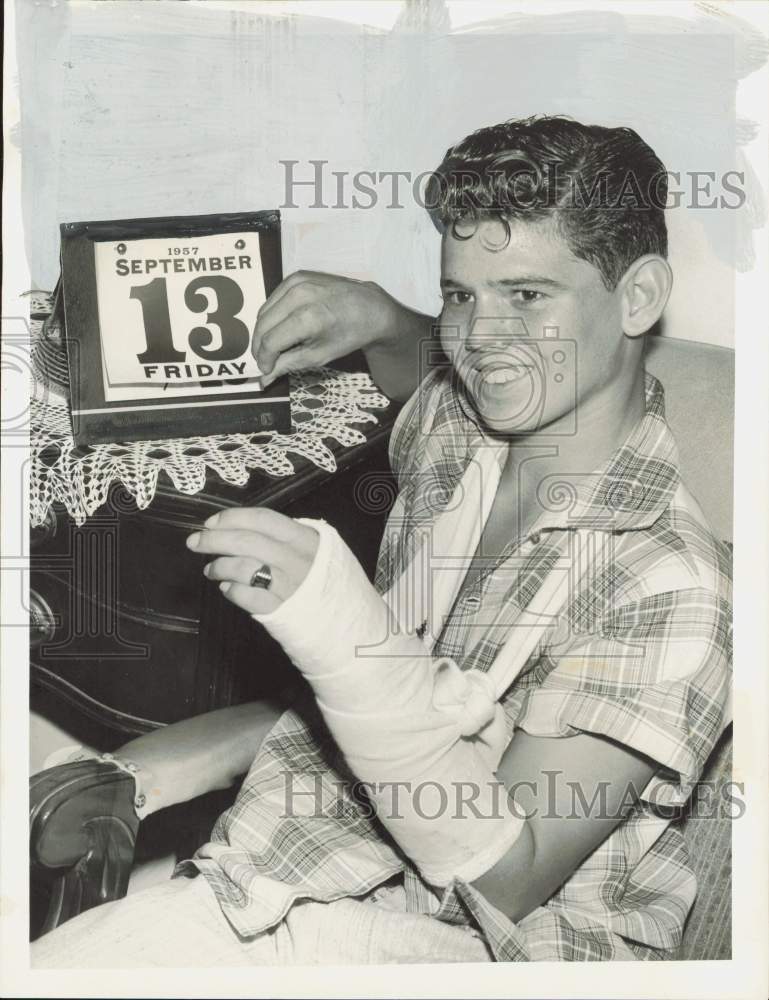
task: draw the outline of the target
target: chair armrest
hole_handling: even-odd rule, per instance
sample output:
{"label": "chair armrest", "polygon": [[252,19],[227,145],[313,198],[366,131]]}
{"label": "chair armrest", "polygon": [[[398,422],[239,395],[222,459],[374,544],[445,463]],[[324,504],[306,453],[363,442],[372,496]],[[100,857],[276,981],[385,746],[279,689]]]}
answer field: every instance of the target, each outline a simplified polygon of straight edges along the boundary
{"label": "chair armrest", "polygon": [[687,920],[680,949],[675,956],[676,960],[729,960],[732,956],[732,815],[734,807],[727,793],[736,792],[732,785],[732,728],[731,724],[722,735],[710,756],[684,818],[678,825],[687,845],[690,864],[696,876],[698,887],[697,896]]}
{"label": "chair armrest", "polygon": [[30,848],[33,909],[35,900],[49,896],[42,920],[38,916],[31,930],[33,939],[92,907],[124,896],[127,890],[139,824],[133,805],[134,782],[130,776],[111,763],[88,760],[54,767],[33,776],[30,781]]}
{"label": "chair armrest", "polygon": [[[94,906],[125,896],[134,859],[139,822],[134,809],[135,779],[112,762],[87,760],[58,765],[32,776],[30,783],[30,850],[32,881],[33,939]],[[152,778],[152,811],[165,810],[171,822],[180,818],[172,813],[189,805],[183,826],[188,837],[183,854],[194,853],[202,824],[210,831],[209,806],[222,807],[222,798],[238,777],[247,771],[263,739],[283,711],[283,706],[265,701],[224,708],[170,725],[135,739],[117,751],[119,755],[137,762]]]}

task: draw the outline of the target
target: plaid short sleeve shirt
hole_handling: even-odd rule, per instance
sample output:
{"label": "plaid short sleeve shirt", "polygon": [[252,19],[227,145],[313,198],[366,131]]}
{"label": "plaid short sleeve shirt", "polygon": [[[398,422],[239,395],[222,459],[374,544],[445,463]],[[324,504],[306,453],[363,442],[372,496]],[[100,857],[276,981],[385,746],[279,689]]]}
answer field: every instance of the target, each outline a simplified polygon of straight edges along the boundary
{"label": "plaid short sleeve shirt", "polygon": [[[404,882],[408,908],[449,922],[470,925],[483,936],[495,960],[605,960],[662,958],[676,950],[697,888],[681,833],[671,821],[684,805],[728,719],[731,652],[730,560],[727,548],[713,538],[698,507],[681,482],[675,443],[664,418],[664,395],[660,382],[646,375],[646,415],[605,466],[581,478],[568,494],[555,483],[547,485],[553,509],[531,535],[512,537],[504,552],[461,588],[433,653],[452,657],[464,669],[486,670],[577,527],[603,532],[610,539],[599,564],[590,567],[502,700],[511,739],[517,727],[534,735],[563,738],[582,732],[606,736],[653,759],[660,767],[631,812],[546,903],[514,923],[471,886],[457,879],[439,894],[425,883],[355,791],[355,783],[310,697],[283,715],[264,742],[231,809],[219,818],[210,841],[176,871],[196,867],[208,879],[236,933],[249,937],[277,924],[299,898],[329,901],[347,896],[363,897],[394,877]],[[417,534],[445,506],[483,434],[450,371],[432,372],[400,412],[389,448],[399,491],[380,550],[376,584],[383,593],[408,563]]]}

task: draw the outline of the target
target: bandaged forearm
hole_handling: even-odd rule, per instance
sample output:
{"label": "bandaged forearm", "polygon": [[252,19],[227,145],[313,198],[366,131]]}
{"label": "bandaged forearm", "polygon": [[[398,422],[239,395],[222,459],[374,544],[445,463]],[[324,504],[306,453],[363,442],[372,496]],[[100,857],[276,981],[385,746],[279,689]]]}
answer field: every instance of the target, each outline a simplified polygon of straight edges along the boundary
{"label": "bandaged forearm", "polygon": [[380,819],[429,882],[440,887],[456,876],[472,882],[501,859],[519,836],[523,822],[508,806],[506,790],[493,774],[505,745],[504,717],[487,676],[477,671],[462,672],[452,660],[433,658],[419,637],[402,634],[386,602],[373,588],[356,559],[333,528],[321,521],[304,521],[319,530],[320,542],[312,567],[297,591],[270,614],[253,616],[276,638],[309,682],[329,728],[355,774],[366,784]]}

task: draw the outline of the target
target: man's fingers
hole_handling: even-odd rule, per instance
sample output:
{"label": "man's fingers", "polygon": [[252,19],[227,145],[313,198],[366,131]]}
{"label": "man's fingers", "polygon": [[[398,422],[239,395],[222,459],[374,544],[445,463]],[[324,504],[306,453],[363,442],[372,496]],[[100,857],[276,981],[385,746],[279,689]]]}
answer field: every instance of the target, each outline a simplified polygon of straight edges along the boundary
{"label": "man's fingers", "polygon": [[305,279],[284,290],[280,287],[273,295],[277,296],[278,292],[282,291],[280,298],[273,302],[272,296],[267,301],[260,309],[257,316],[256,331],[261,338],[288,314],[300,305],[308,303],[317,297],[317,287],[311,279]]}
{"label": "man's fingers", "polygon": [[298,277],[302,272],[298,272],[281,283],[259,310],[252,338],[251,347],[252,354],[263,372],[268,372],[275,360],[271,352],[263,348],[264,337],[276,326],[284,321],[296,307],[306,302],[306,296],[296,294],[307,279]]}
{"label": "man's fingers", "polygon": [[326,363],[333,355],[329,340],[332,319],[328,314],[326,307],[316,304],[301,307],[290,314],[281,324],[270,331],[262,342],[257,354],[257,363],[271,381],[289,371],[295,371]]}
{"label": "man's fingers", "polygon": [[287,569],[296,558],[293,554],[291,546],[267,536],[251,530],[227,530],[205,529],[194,534],[187,539],[187,546],[197,553],[204,554],[247,557],[260,564],[265,563]]}
{"label": "man's fingers", "polygon": [[[204,568],[204,575],[211,581],[229,581],[250,586],[254,573],[264,565],[246,557],[238,557],[222,556],[207,564]],[[277,582],[276,574],[272,571],[272,581],[269,589],[273,589]]]}
{"label": "man's fingers", "polygon": [[309,525],[301,524],[284,515],[266,508],[230,508],[215,515],[208,519],[203,530],[195,533],[187,539],[187,545],[194,551],[219,555],[247,556],[286,568],[293,565],[296,560],[311,560],[317,549],[319,536],[316,530]]}
{"label": "man's fingers", "polygon": [[[275,355],[333,324],[333,317],[323,298],[324,293],[331,283],[340,279],[318,272],[301,271],[292,275],[281,284],[259,310],[252,341],[252,353],[263,371],[269,372],[275,360]],[[288,337],[288,341],[271,342],[271,336],[278,327],[283,338]]]}
{"label": "man's fingers", "polygon": [[307,281],[313,272],[301,271],[297,271],[285,278],[270,295],[258,310],[257,317],[260,319],[265,316],[279,304],[290,290]]}
{"label": "man's fingers", "polygon": [[265,507],[233,507],[221,511],[205,520],[206,529],[251,530],[269,536],[280,542],[293,542],[312,529],[298,523],[286,515]]}
{"label": "man's fingers", "polygon": [[285,352],[322,336],[333,324],[333,317],[327,305],[321,302],[290,299],[288,296],[285,300],[285,312],[283,307],[271,315],[279,317],[278,321],[267,330],[262,330],[258,325],[252,350],[262,373],[271,374],[278,358]]}
{"label": "man's fingers", "polygon": [[280,284],[259,309],[257,314],[256,335],[261,338],[299,304],[318,300],[322,292],[334,278],[319,272],[300,271],[291,275]]}
{"label": "man's fingers", "polygon": [[[229,600],[251,613],[265,613],[272,610],[293,593],[305,577],[315,557],[319,542],[318,532],[310,525],[301,524],[289,517],[266,508],[230,508],[214,515],[207,520],[203,529],[188,536],[187,545],[193,552],[216,557],[205,566],[204,574],[213,581],[220,581],[221,588]],[[270,568],[272,579],[269,589],[249,586],[255,571],[265,564]]]}
{"label": "man's fingers", "polygon": [[287,373],[302,371],[309,368],[323,366],[334,356],[329,348],[318,345],[302,345],[289,351],[283,352],[278,358],[272,371],[263,382],[264,388],[281,376]]}
{"label": "man's fingers", "polygon": [[321,331],[324,318],[320,311],[311,304],[303,302],[287,313],[272,327],[261,336],[257,349],[256,359],[262,371],[266,369],[270,373],[281,353],[301,345]]}
{"label": "man's fingers", "polygon": [[[265,565],[249,558],[221,556],[204,566],[204,574],[210,581],[236,583],[245,586],[252,586],[251,581],[255,572]],[[287,599],[296,588],[280,567],[270,566],[271,580],[269,588],[255,588],[260,590],[268,589],[270,593],[280,601]]]}
{"label": "man's fingers", "polygon": [[261,306],[257,314],[259,319],[264,317],[278,305],[288,292],[302,285],[309,283],[318,285],[326,283],[334,279],[334,276],[320,272],[304,270],[294,272],[282,281]]}
{"label": "man's fingers", "polygon": [[283,602],[270,591],[251,587],[243,584],[225,581],[220,584],[220,588],[228,600],[232,601],[236,605],[251,614],[264,614],[272,612]]}

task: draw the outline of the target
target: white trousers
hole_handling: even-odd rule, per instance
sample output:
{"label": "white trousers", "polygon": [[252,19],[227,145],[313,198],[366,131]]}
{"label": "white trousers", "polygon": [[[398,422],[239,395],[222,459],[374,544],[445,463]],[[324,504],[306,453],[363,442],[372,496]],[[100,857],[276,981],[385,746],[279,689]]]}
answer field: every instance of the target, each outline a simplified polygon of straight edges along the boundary
{"label": "white trousers", "polygon": [[239,938],[222,913],[213,892],[203,876],[190,879],[180,877],[85,912],[32,944],[32,968],[43,968],[240,967],[271,965],[307,965],[450,962],[490,962],[488,948],[471,928],[448,925],[429,916],[404,912],[404,893],[401,887],[378,893],[376,901],[348,898],[328,903],[306,901],[295,904],[279,926],[250,939]]}

